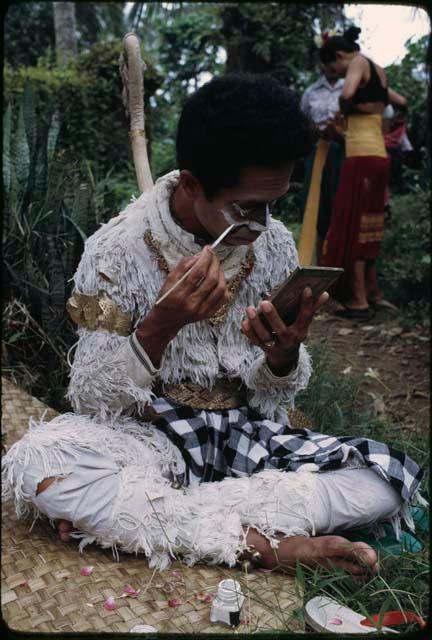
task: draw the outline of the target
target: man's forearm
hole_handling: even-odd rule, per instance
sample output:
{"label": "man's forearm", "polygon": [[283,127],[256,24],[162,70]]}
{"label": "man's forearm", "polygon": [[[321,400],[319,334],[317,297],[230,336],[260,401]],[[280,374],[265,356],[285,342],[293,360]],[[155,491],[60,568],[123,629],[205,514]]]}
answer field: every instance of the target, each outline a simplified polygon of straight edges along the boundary
{"label": "man's forearm", "polygon": [[176,336],[181,327],[169,326],[162,323],[155,312],[151,310],[138,326],[135,332],[136,337],[142,347],[146,352],[155,367],[159,368],[162,357],[165,350],[170,341]]}

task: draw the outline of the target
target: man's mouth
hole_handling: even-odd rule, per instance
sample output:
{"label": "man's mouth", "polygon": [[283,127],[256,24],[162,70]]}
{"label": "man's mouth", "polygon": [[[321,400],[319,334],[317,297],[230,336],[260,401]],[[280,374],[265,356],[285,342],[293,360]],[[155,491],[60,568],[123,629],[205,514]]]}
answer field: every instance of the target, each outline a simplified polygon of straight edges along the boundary
{"label": "man's mouth", "polygon": [[258,232],[253,233],[240,235],[238,235],[235,233],[229,234],[223,243],[230,244],[248,244],[253,242],[262,234]]}

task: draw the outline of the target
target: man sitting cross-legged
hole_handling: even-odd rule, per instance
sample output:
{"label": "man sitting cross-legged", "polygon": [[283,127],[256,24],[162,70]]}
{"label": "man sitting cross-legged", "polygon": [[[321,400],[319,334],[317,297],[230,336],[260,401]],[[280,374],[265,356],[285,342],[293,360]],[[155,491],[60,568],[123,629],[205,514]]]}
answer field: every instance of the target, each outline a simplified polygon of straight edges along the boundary
{"label": "man sitting cross-legged", "polygon": [[[3,492],[15,498],[19,515],[32,507],[51,518],[62,520],[61,535],[67,540],[72,526],[79,531],[81,547],[92,540],[103,546],[147,554],[151,566],[167,567],[172,557],[182,556],[190,565],[198,561],[233,564],[251,555],[266,567],[291,569],[296,563],[335,565],[360,575],[378,570],[375,550],[361,542],[350,543],[338,532],[390,520],[395,524],[416,497],[422,473],[417,464],[401,452],[367,438],[348,436],[338,438],[290,426],[286,408],[293,405],[296,394],[307,386],[312,366],[304,343],[313,316],[328,298],[324,293],[316,303],[305,289],[296,321],[287,327],[271,304],[262,299],[298,265],[292,234],[270,215],[273,203],[287,192],[295,160],[309,152],[312,144],[311,124],[290,91],[268,76],[228,75],[208,82],[187,100],[181,115],[177,138],[178,170],[161,177],[152,188],[89,238],[74,280],[75,288],[68,306],[79,332],[68,395],[75,411],[32,427],[3,459]],[[233,220],[240,223],[216,249],[209,247]],[[159,303],[155,303],[192,267],[191,273]],[[260,308],[273,329],[269,331],[258,316]]]}

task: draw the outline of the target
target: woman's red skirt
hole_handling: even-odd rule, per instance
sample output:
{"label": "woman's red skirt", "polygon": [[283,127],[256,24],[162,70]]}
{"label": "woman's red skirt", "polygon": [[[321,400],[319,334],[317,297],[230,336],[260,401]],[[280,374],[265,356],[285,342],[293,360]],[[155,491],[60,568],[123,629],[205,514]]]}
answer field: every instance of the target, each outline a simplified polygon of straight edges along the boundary
{"label": "woman's red skirt", "polygon": [[345,269],[345,282],[355,262],[371,260],[378,258],[384,229],[384,215],[385,195],[390,175],[390,163],[388,158],[373,156],[346,157],[342,170],[338,189],[334,203],[330,227],[327,234],[323,249],[322,266],[341,267]]}

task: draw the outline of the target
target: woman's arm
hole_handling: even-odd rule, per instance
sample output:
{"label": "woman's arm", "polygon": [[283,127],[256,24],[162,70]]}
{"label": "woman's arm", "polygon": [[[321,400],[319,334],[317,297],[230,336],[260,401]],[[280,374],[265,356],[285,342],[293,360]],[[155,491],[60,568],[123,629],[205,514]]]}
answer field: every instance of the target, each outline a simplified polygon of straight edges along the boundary
{"label": "woman's arm", "polygon": [[389,100],[391,104],[400,108],[401,107],[406,107],[407,105],[407,100],[406,98],[389,87],[388,88],[388,94]]}

